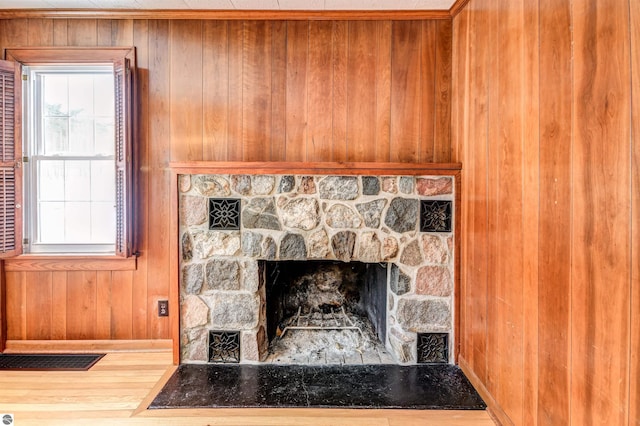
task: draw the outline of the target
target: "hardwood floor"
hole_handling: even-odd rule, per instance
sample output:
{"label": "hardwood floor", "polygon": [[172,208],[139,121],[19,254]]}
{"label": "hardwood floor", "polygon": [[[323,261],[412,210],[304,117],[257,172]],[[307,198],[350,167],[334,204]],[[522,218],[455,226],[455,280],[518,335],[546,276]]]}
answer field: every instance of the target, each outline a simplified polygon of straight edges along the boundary
{"label": "hardwood floor", "polygon": [[458,426],[490,426],[494,425],[486,411],[359,410],[337,409],[235,409],[145,410],[147,406],[176,368],[171,365],[172,355],[170,351],[151,352],[119,352],[109,353],[90,370],[85,372],[24,372],[6,371],[0,372],[0,413],[10,413],[14,415],[16,426],[33,425],[163,425],[216,425],[253,426],[257,425],[282,426],[290,425],[301,426],[343,425],[356,426],[390,426],[435,425]]}

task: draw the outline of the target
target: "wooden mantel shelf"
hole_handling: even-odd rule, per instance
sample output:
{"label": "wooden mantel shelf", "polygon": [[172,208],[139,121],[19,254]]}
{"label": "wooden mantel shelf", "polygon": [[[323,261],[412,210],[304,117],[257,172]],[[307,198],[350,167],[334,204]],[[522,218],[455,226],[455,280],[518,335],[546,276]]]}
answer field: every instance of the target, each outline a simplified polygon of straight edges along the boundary
{"label": "wooden mantel shelf", "polygon": [[460,171],[462,167],[461,163],[386,163],[364,162],[226,162],[204,161],[195,161],[191,162],[170,162],[170,167],[174,173],[179,174],[308,174],[317,175],[321,174],[360,175],[366,174],[375,175],[436,175],[455,174]]}

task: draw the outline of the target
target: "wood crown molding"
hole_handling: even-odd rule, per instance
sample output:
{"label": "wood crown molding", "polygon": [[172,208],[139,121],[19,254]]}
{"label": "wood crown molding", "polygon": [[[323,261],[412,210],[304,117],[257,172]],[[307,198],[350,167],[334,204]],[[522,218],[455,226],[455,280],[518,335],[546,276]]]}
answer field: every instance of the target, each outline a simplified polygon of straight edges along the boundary
{"label": "wood crown molding", "polygon": [[444,20],[453,18],[452,11],[458,12],[468,0],[457,0],[450,10],[321,10],[178,10],[101,9],[8,9],[0,10],[0,19],[148,19],[152,20],[160,19],[185,20],[189,19],[200,20],[360,20]]}
{"label": "wood crown molding", "polygon": [[457,15],[464,9],[469,2],[471,0],[456,0],[454,4],[451,7],[448,12],[449,12],[450,17],[454,18]]}
{"label": "wood crown molding", "polygon": [[75,62],[80,63],[111,62],[123,58],[128,58],[132,60],[132,66],[135,66],[135,47],[48,47],[13,47],[5,49],[4,56],[6,60],[19,62],[23,64],[42,63],[60,63]]}

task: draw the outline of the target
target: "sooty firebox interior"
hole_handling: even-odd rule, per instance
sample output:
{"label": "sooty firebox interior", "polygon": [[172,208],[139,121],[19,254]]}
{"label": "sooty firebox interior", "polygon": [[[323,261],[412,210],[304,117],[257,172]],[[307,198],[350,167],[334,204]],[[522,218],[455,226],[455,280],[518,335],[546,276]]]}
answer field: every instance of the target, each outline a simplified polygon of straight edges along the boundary
{"label": "sooty firebox interior", "polygon": [[327,261],[265,261],[267,333],[269,341],[269,361],[287,363],[364,364],[394,362],[384,347],[386,334],[387,264],[372,263]]}

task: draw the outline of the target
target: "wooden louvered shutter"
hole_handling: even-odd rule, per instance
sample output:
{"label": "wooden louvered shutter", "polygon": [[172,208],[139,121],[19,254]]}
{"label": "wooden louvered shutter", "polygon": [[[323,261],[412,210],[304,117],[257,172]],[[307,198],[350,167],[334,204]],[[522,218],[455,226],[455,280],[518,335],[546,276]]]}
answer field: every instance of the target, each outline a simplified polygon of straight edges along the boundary
{"label": "wooden louvered shutter", "polygon": [[116,182],[116,255],[127,257],[131,255],[133,250],[132,219],[133,196],[132,167],[132,77],[128,58],[114,61],[115,95],[115,128],[116,148],[115,152]]}
{"label": "wooden louvered shutter", "polygon": [[4,258],[21,254],[22,250],[22,204],[21,131],[21,88],[20,65],[16,62],[0,61],[0,223],[0,257]]}

